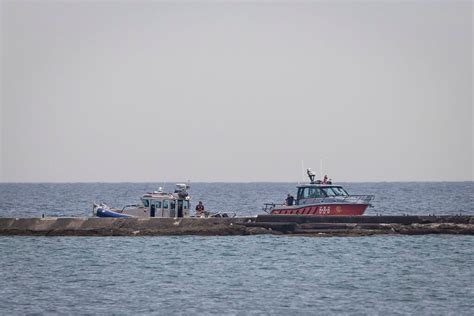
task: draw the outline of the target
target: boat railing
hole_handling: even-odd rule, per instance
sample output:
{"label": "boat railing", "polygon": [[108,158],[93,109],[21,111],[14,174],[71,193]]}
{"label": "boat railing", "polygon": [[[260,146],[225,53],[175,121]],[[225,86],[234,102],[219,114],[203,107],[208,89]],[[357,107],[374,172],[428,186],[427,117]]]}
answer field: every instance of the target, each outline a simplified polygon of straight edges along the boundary
{"label": "boat railing", "polygon": [[281,203],[264,203],[264,206],[262,208],[263,211],[267,213],[269,213],[277,206],[284,206],[287,204]]}
{"label": "boat railing", "polygon": [[221,211],[217,212],[205,212],[207,218],[208,217],[218,217],[229,218],[233,218],[237,216],[236,212],[230,211]]}
{"label": "boat railing", "polygon": [[350,195],[346,196],[339,196],[327,197],[333,199],[336,201],[342,201],[348,203],[356,203],[358,204],[367,203],[367,204],[374,199],[374,195]]}
{"label": "boat railing", "polygon": [[141,205],[133,204],[131,205],[125,205],[122,209],[121,211],[123,212],[125,209],[134,207],[135,208],[140,206]]}
{"label": "boat railing", "polygon": [[195,215],[190,217],[199,218],[221,218],[219,217],[226,218],[233,218],[237,216],[237,213],[233,211],[205,211],[200,215]]}
{"label": "boat railing", "polygon": [[318,203],[340,203],[361,204],[370,204],[370,202],[374,199],[374,195],[349,195],[345,196],[339,195],[341,196],[334,196],[318,197],[298,200],[299,204]]}

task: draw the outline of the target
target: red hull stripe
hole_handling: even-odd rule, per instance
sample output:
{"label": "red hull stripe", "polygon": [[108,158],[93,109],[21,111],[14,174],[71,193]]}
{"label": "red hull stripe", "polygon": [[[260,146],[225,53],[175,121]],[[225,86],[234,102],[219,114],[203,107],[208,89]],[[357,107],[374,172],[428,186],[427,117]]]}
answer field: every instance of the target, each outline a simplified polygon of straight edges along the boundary
{"label": "red hull stripe", "polygon": [[286,208],[277,209],[273,210],[270,214],[278,214],[301,215],[314,215],[318,216],[331,215],[331,216],[338,215],[348,216],[355,215],[363,215],[368,205],[362,204],[324,204],[326,205],[311,206],[307,206],[299,208],[293,208],[293,207],[285,209]]}

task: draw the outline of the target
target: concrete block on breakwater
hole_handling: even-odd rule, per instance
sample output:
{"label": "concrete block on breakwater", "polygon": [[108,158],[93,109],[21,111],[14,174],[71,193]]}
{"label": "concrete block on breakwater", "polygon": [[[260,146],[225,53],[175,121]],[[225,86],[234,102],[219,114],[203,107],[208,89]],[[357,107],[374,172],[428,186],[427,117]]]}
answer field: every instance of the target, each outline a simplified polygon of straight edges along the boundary
{"label": "concrete block on breakwater", "polygon": [[172,235],[237,235],[256,234],[264,232],[266,229],[256,228],[249,229],[241,224],[250,219],[242,218],[208,218],[204,219],[196,218],[0,218],[0,235],[29,235],[52,236],[121,236]]}
{"label": "concrete block on breakwater", "polygon": [[378,234],[461,234],[474,235],[474,216],[345,216],[261,215],[256,217],[222,218],[80,218],[0,218],[0,235],[58,236],[144,236],[189,235],[213,236],[271,234],[305,235],[312,236],[362,236]]}

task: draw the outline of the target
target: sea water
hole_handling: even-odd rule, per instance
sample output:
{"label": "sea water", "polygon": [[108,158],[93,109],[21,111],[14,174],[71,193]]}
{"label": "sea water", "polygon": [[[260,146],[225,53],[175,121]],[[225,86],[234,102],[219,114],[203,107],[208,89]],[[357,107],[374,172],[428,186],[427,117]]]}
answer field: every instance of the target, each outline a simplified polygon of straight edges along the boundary
{"label": "sea water", "polygon": [[[92,216],[92,202],[104,202],[110,206],[117,207],[138,203],[142,194],[156,190],[160,187],[164,187],[165,191],[174,191],[174,183],[61,183],[57,184],[49,183],[26,184],[22,183],[0,183],[0,217],[24,217],[53,216]],[[351,194],[367,194],[374,195],[375,199],[372,203],[374,207],[366,211],[366,215],[437,214],[474,214],[474,182],[456,182],[414,183],[340,183]],[[253,216],[262,213],[262,205],[267,202],[283,203],[288,193],[296,195],[296,183],[191,183],[190,193],[194,207],[200,199],[204,203],[206,210],[217,211],[231,211],[236,212],[238,216]]]}
{"label": "sea water", "polygon": [[[280,236],[178,237],[0,237],[0,315],[23,314],[110,314],[119,315],[142,314],[225,314],[236,315],[259,314],[297,315],[322,314],[379,314],[472,315],[474,308],[474,236],[425,235],[418,236],[329,237],[325,238]],[[143,192],[157,190],[157,184],[0,184],[0,217],[67,216],[90,216],[92,201],[104,201],[114,206],[134,203]],[[374,208],[368,210],[368,214],[473,214],[473,182],[459,183],[348,183],[344,185],[352,194],[375,194]],[[197,182],[190,191],[195,201],[202,200],[208,210],[235,211],[239,215],[256,215],[262,203],[270,201],[282,201],[288,193],[294,193],[294,184],[286,183],[211,184]]]}

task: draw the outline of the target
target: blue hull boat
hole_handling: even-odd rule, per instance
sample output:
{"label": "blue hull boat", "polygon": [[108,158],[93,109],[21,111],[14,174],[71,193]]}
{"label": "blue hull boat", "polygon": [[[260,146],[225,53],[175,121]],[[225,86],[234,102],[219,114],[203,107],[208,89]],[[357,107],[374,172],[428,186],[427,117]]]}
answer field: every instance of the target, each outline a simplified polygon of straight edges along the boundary
{"label": "blue hull boat", "polygon": [[95,216],[99,217],[103,217],[122,218],[129,218],[134,217],[134,216],[117,212],[110,209],[105,206],[101,205],[94,205],[94,209],[93,211]]}

